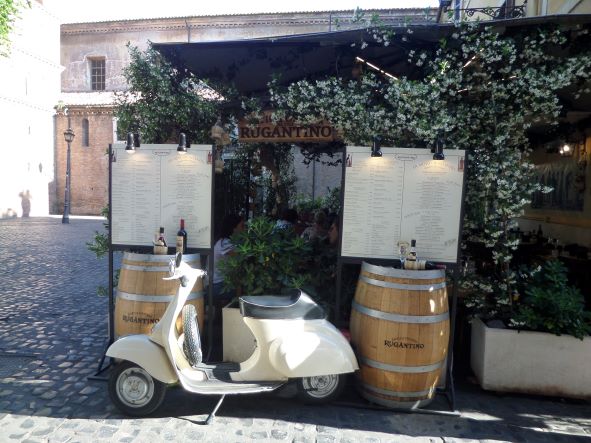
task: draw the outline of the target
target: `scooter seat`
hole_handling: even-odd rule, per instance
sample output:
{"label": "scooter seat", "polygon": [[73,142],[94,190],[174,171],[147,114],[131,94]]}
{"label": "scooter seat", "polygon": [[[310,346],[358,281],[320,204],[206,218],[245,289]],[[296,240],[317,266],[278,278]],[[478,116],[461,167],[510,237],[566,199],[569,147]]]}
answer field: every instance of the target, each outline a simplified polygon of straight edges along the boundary
{"label": "scooter seat", "polygon": [[239,298],[241,316],[260,319],[301,319],[305,320],[326,319],[326,313],[322,307],[315,303],[313,299],[301,290],[293,290],[293,293],[286,295],[243,296]]}

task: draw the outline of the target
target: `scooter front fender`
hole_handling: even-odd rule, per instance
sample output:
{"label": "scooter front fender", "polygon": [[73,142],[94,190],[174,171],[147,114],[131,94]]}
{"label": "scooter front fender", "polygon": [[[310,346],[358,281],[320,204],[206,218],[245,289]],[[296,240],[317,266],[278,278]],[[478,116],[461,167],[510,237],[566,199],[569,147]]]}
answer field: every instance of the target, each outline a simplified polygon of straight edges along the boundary
{"label": "scooter front fender", "polygon": [[140,366],[148,372],[154,378],[168,384],[174,383],[178,382],[178,377],[172,366],[164,349],[154,343],[145,335],[128,335],[120,338],[111,345],[105,354],[110,357],[130,361]]}
{"label": "scooter front fender", "polygon": [[340,332],[326,320],[307,321],[305,330],[297,334],[283,336],[273,341],[269,350],[270,360],[275,369],[285,376],[290,378],[307,377],[333,374],[350,373],[359,369],[356,357],[349,343]]}

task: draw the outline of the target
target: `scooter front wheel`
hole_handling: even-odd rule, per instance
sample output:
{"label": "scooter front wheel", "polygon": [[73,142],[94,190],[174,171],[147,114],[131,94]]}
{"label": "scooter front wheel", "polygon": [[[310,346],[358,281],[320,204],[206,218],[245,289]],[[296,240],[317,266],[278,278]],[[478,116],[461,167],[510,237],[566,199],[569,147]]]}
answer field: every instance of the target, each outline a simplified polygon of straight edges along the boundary
{"label": "scooter front wheel", "polygon": [[330,374],[332,375],[316,376],[300,378],[297,381],[298,398],[308,404],[321,404],[330,402],[336,399],[341,393],[344,387],[346,381],[345,374]]}
{"label": "scooter front wheel", "polygon": [[141,367],[134,363],[128,361],[124,361],[117,365],[114,369],[109,379],[109,394],[115,406],[125,414],[133,416],[143,416],[153,413],[162,403],[166,393],[166,385],[160,381],[155,379],[146,371]]}

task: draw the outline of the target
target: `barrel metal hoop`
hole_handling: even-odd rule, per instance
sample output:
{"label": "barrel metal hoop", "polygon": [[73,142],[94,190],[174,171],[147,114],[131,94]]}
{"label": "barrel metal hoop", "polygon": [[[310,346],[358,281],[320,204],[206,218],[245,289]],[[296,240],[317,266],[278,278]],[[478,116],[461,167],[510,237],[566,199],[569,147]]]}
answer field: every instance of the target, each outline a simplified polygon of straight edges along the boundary
{"label": "barrel metal hoop", "polygon": [[129,265],[124,263],[121,265],[121,269],[122,269],[130,271],[149,272],[167,272],[168,274],[169,268],[167,265],[166,267],[162,266],[143,266]]}
{"label": "barrel metal hoop", "polygon": [[405,315],[385,312],[369,308],[360,304],[354,299],[352,303],[352,308],[363,314],[371,317],[389,321],[402,323],[425,324],[438,323],[449,319],[449,311],[441,314],[428,316],[412,315]]}
{"label": "barrel metal hoop", "polygon": [[395,400],[389,400],[372,393],[371,391],[367,390],[362,390],[362,396],[368,400],[374,403],[391,408],[397,409],[412,410],[423,407],[431,403],[433,399],[431,398],[412,400],[407,401]]}
{"label": "barrel metal hoop", "polygon": [[406,284],[394,283],[386,281],[372,279],[363,275],[358,278],[362,281],[374,286],[397,289],[412,291],[427,291],[432,292],[432,291],[445,288],[446,286],[445,282],[433,284],[421,285]]}
{"label": "barrel metal hoop", "polygon": [[419,391],[409,391],[401,392],[384,389],[373,386],[366,383],[360,382],[360,384],[363,388],[367,390],[378,394],[387,395],[395,397],[406,397],[411,398],[418,397],[431,396],[435,389],[431,388],[427,390]]}
{"label": "barrel metal hoop", "polygon": [[[144,254],[124,252],[123,259],[144,262],[169,263],[170,259],[176,256],[172,255]],[[200,259],[200,254],[186,254],[182,256],[184,262],[192,262]]]}
{"label": "barrel metal hoop", "polygon": [[441,278],[445,277],[445,270],[441,269],[429,270],[409,270],[386,267],[375,265],[366,262],[362,262],[362,271],[384,276],[402,278],[406,278],[418,280],[433,279]]}
{"label": "barrel metal hoop", "polygon": [[431,365],[419,366],[405,366],[391,365],[384,363],[375,361],[371,359],[364,357],[360,357],[359,360],[361,363],[374,368],[384,370],[391,372],[412,373],[419,373],[432,372],[439,369],[444,365],[445,359]]}
{"label": "barrel metal hoop", "polygon": [[[167,303],[169,303],[174,299],[175,295],[154,295],[134,294],[128,293],[121,291],[117,291],[116,297],[119,299],[138,302]],[[197,292],[191,292],[186,301],[190,301],[200,299],[204,297],[204,291],[199,291]]]}

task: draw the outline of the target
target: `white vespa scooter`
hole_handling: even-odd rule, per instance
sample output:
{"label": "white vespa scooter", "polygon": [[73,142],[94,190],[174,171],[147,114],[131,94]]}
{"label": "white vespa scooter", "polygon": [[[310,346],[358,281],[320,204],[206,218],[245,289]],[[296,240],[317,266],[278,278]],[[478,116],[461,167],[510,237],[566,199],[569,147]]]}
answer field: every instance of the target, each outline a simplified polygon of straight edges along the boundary
{"label": "white vespa scooter", "polygon": [[[197,279],[206,273],[202,270],[192,268],[182,260],[182,254],[178,253],[170,263],[170,276],[167,280],[178,279],[180,284],[176,294],[160,320],[148,335],[129,335],[120,338],[108,348],[106,355],[118,362],[110,375],[109,392],[113,402],[126,415],[143,416],[154,412],[163,402],[167,385],[179,382],[184,389],[192,393],[222,395],[205,423],[212,421],[226,394],[244,394],[271,391],[295,379],[300,398],[312,403],[328,402],[340,394],[345,382],[345,374],[358,370],[357,360],[348,342],[336,328],[326,320],[324,311],[307,295],[299,290],[288,296],[243,296],[239,299],[241,315],[256,339],[256,347],[252,355],[241,363],[203,363],[199,332],[194,307],[190,305],[183,307]],[[176,320],[183,310],[183,334],[177,333]]]}

